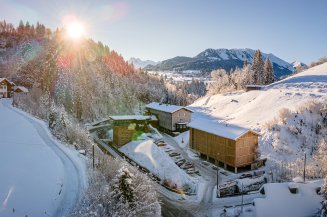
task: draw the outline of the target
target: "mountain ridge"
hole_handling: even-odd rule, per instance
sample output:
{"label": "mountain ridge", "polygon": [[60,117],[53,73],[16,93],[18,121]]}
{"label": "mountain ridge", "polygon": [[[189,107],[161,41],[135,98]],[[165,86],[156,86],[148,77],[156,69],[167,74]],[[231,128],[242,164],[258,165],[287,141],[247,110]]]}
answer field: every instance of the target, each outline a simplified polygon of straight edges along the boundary
{"label": "mountain ridge", "polygon": [[[173,58],[165,60],[155,65],[148,65],[143,69],[148,70],[158,71],[173,70],[179,71],[188,70],[199,70],[207,72],[221,68],[225,69],[227,71],[233,70],[237,67],[243,67],[245,59],[248,63],[252,63],[255,51],[255,50],[249,48],[235,49],[224,49],[226,48],[214,49],[210,48],[201,52],[193,57],[177,56]],[[279,79],[286,77],[294,73],[295,69],[292,64],[285,61],[271,53],[262,53],[264,62],[268,56],[271,61],[274,68],[276,78]]]}

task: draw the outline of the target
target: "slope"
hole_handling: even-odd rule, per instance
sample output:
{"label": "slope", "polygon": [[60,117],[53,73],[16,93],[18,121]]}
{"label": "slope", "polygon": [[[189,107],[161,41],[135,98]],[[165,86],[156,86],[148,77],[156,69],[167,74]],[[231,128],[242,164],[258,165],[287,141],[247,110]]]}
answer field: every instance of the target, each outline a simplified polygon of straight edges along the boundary
{"label": "slope", "polygon": [[274,118],[282,108],[294,109],[308,100],[326,98],[327,88],[327,63],[309,69],[305,71],[270,85],[261,90],[245,92],[243,91],[204,97],[198,100],[189,107],[199,113],[196,115],[205,115],[220,119],[225,119],[227,122],[237,124],[256,129],[260,129],[261,126],[268,121]]}

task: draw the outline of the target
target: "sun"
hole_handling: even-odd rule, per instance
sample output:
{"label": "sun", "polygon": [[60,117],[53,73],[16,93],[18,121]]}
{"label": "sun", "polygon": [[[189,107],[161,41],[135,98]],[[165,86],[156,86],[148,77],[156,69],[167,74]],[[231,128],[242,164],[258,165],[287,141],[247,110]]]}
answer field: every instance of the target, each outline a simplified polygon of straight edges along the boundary
{"label": "sun", "polygon": [[85,32],[85,29],[83,24],[77,21],[74,21],[70,23],[66,26],[67,33],[70,38],[74,39],[78,39],[83,37]]}

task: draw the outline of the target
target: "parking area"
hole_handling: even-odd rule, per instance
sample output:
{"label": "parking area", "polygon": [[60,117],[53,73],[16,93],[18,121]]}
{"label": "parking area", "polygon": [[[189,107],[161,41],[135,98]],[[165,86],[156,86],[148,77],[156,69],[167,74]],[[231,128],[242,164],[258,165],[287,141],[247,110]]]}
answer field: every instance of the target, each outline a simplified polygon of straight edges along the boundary
{"label": "parking area", "polygon": [[183,157],[181,153],[172,146],[167,144],[163,139],[159,139],[154,142],[158,147],[162,148],[163,151],[174,161],[176,165],[182,169],[188,174],[192,176],[201,176],[200,172],[195,166],[193,163],[187,160]]}

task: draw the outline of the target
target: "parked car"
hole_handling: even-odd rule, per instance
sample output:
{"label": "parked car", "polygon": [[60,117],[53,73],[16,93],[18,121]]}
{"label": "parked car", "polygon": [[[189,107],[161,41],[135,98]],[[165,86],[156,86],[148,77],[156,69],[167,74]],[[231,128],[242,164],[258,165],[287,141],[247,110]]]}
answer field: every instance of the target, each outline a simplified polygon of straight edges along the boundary
{"label": "parked car", "polygon": [[181,154],[176,152],[171,152],[169,155],[170,157],[179,156]]}
{"label": "parked car", "polygon": [[193,164],[189,163],[186,163],[184,164],[179,168],[185,169],[188,169],[193,167]]}
{"label": "parked car", "polygon": [[162,143],[158,143],[157,146],[162,147],[168,145],[166,143],[160,142]]}
{"label": "parked car", "polygon": [[155,141],[153,142],[157,144],[159,143],[162,142],[165,142],[161,139],[159,139]]}
{"label": "parked car", "polygon": [[191,168],[186,170],[188,174],[193,174],[199,172],[198,170],[194,168]]}
{"label": "parked car", "polygon": [[173,152],[173,150],[171,149],[165,149],[164,151],[167,153]]}
{"label": "parked car", "polygon": [[253,175],[249,173],[244,173],[246,174],[242,174],[239,178],[240,179],[248,178],[252,178],[253,176]]}
{"label": "parked car", "polygon": [[178,167],[179,165],[179,167],[183,165],[186,161],[185,159],[182,159],[180,160],[176,162],[175,162]]}

